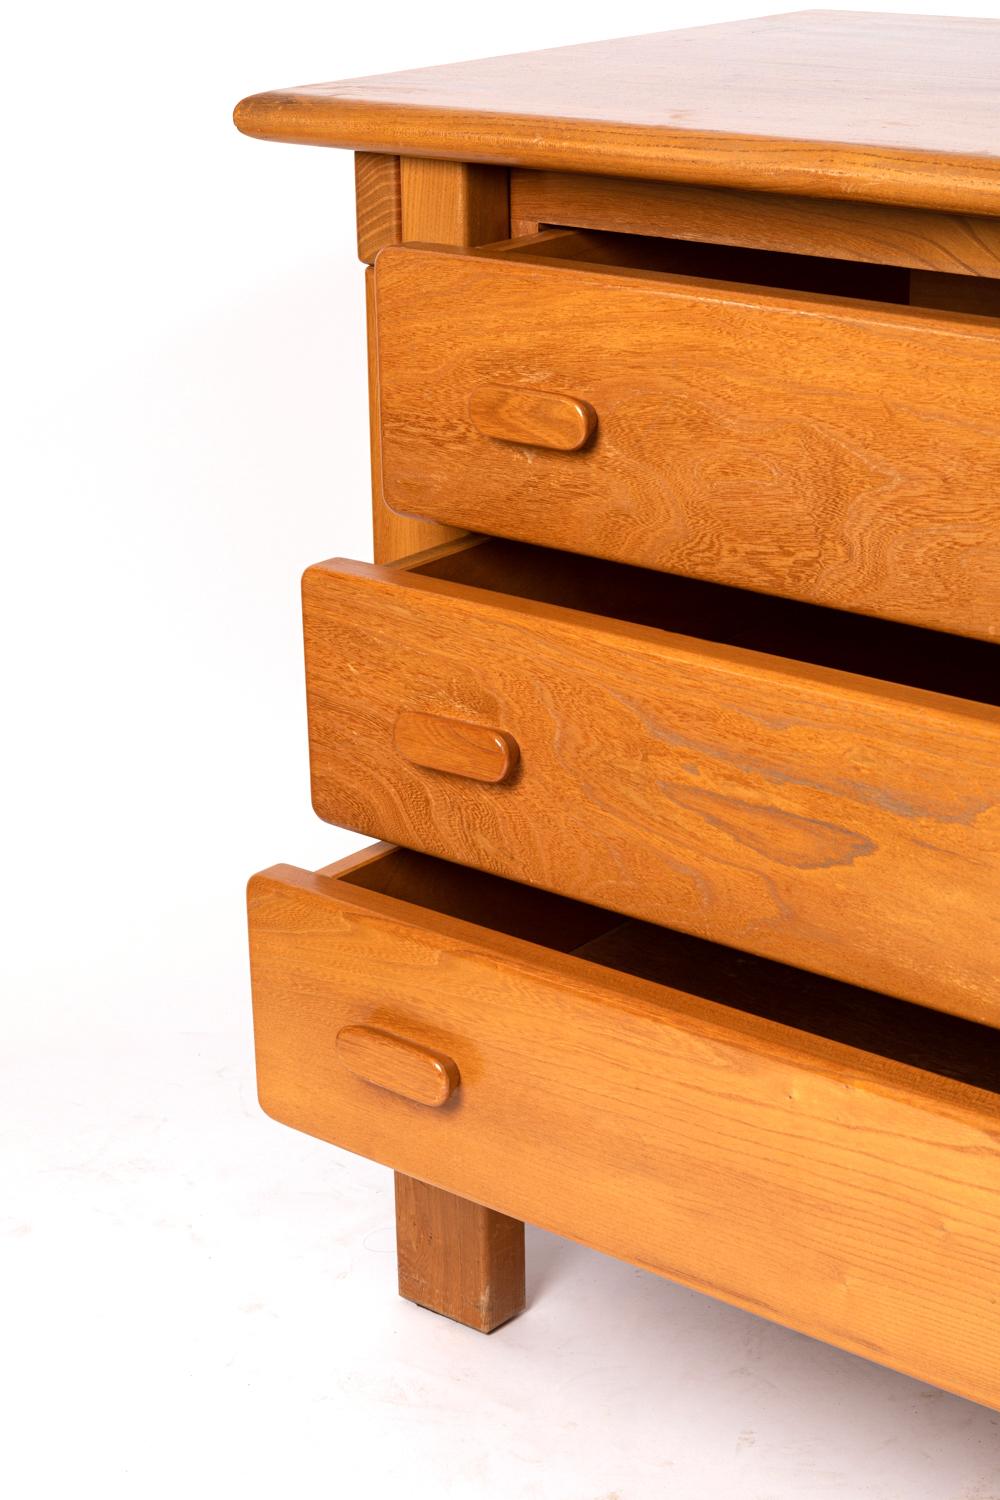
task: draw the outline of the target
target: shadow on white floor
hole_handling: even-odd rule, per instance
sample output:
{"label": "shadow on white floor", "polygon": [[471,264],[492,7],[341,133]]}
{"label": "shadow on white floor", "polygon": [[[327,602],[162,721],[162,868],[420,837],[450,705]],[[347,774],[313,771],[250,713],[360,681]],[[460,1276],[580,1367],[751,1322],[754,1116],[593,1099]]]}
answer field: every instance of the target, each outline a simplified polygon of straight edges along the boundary
{"label": "shadow on white floor", "polygon": [[24,1123],[7,1138],[3,1229],[5,1493],[15,1500],[56,1497],[96,1487],[103,1497],[248,1496],[342,1497],[406,1495],[407,1500],[822,1500],[1000,1500],[1000,1416],[540,1231],[528,1231],[529,1310],[488,1339],[401,1301],[395,1295],[391,1173],[270,1123],[256,1107],[244,1036],[181,1036],[152,1042],[93,1036],[23,1057],[0,1077],[7,1117]]}

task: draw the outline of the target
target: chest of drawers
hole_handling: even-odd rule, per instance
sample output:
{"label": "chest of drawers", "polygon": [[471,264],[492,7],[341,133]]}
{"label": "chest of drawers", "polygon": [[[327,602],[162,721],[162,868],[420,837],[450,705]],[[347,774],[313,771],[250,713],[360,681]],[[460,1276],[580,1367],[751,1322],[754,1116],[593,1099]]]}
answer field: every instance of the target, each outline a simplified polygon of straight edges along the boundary
{"label": "chest of drawers", "polygon": [[811,12],[250,97],[235,116],[247,135],[354,149],[368,312],[375,562],[320,562],[302,580],[312,793],[319,816],[386,842],[316,874],[280,865],[250,881],[249,908],[259,1098],[273,1117],[395,1169],[400,1292],[486,1332],[524,1307],[523,1222],[533,1222],[964,1395],[1000,1408],[1000,1024],[998,866],[1000,840],[1000,23]]}

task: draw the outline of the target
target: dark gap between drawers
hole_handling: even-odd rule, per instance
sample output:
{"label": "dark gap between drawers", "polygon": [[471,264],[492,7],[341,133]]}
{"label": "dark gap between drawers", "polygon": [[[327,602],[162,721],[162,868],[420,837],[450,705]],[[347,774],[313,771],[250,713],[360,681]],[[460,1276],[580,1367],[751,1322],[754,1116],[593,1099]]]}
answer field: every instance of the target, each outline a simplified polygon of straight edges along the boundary
{"label": "dark gap between drawers", "polygon": [[492,537],[475,546],[417,565],[412,572],[637,624],[992,705],[1000,704],[1000,657],[994,644],[709,582]]}
{"label": "dark gap between drawers", "polygon": [[399,848],[337,878],[362,887],[542,945],[559,952],[570,952],[620,924],[621,916],[570,898],[516,883],[494,875],[403,848]]}
{"label": "dark gap between drawers", "polygon": [[396,849],[337,879],[399,899],[422,909],[435,911],[688,994],[735,1011],[765,1019],[1000,1095],[1000,1034],[991,1028],[655,925],[628,919],[598,908],[405,849]]}
{"label": "dark gap between drawers", "polygon": [[[747,247],[546,224],[539,226],[542,236],[511,243],[503,252],[505,259],[527,261],[566,259],[575,263],[705,279],[777,291],[816,293],[901,306],[912,305],[990,317],[1000,316],[1000,280],[957,273],[917,271],[890,263],[864,262],[796,252],[773,251]],[[545,242],[545,232],[563,230],[564,241]]]}

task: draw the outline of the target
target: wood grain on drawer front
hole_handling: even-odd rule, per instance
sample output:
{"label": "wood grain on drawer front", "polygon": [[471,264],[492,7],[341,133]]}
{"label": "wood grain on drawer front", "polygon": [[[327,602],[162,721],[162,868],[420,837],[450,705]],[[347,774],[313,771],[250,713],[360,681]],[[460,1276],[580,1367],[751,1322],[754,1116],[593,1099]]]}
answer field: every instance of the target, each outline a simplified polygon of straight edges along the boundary
{"label": "wood grain on drawer front", "polygon": [[[278,866],[250,882],[249,907],[259,1089],[264,1110],[286,1123],[455,1193],[574,1238],[813,1335],[989,1404],[1000,1404],[1000,1327],[996,1289],[1000,1279],[1000,1119],[996,1096],[848,1047],[324,876]],[[463,1085],[442,1108],[429,1108],[360,1081],[337,1058],[336,1035],[349,1025],[383,1027],[455,1059]]]}
{"label": "wood grain on drawer front", "polygon": [[[1000,710],[404,571],[335,561],[308,570],[303,584],[313,800],[319,816],[353,829],[941,1009],[999,1024],[997,858],[1000,841]],[[393,742],[395,722],[404,710],[478,723],[513,737],[521,757],[509,781],[493,786],[420,768],[398,753]]]}
{"label": "wood grain on drawer front", "polygon": [[[1000,328],[987,319],[627,271],[401,247],[384,251],[376,267],[384,495],[389,506],[451,524],[988,639],[1000,632]],[[570,453],[495,441],[478,431],[468,409],[473,392],[485,382],[558,393],[594,408],[597,432],[584,450]]]}

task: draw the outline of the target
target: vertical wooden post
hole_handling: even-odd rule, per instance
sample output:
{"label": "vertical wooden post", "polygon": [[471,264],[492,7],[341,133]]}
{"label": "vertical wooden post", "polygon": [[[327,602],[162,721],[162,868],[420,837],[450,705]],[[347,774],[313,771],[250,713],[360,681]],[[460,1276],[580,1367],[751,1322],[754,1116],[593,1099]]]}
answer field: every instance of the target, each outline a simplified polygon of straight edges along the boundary
{"label": "vertical wooden post", "polygon": [[[399,1289],[402,1296],[480,1331],[489,1332],[521,1311],[525,1303],[524,1230],[523,1223],[397,1173],[395,1177]],[[362,153],[356,159],[359,255],[372,260],[382,246],[405,240],[468,247],[509,236],[509,182],[507,170],[451,162],[373,157]],[[374,273],[369,264],[365,271],[368,347],[374,550],[376,562],[387,562],[461,535],[456,529],[396,514],[382,499],[378,375]]]}
{"label": "vertical wooden post", "polygon": [[359,152],[354,155],[358,254],[361,261],[370,264],[381,248],[400,243],[402,236],[401,209],[401,182],[399,157]]}
{"label": "vertical wooden post", "polygon": [[400,558],[438,545],[463,534],[459,529],[399,514],[386,505],[382,496],[378,373],[375,315],[374,270],[369,266],[365,273],[368,350],[369,404],[372,495],[373,555],[376,563],[388,563]]}
{"label": "vertical wooden post", "polygon": [[396,1172],[395,1189],[399,1290],[402,1297],[487,1334],[523,1310],[525,1301],[524,1225],[518,1221]]}
{"label": "vertical wooden post", "polygon": [[[404,159],[394,168],[395,158],[377,159],[361,153],[357,160],[359,247],[364,258],[397,239],[469,247],[509,236],[509,173],[504,169],[445,161]],[[442,543],[461,534],[453,528],[396,514],[384,502],[381,483],[380,436],[374,272],[368,267],[366,275],[374,551],[375,561],[383,563]]]}
{"label": "vertical wooden post", "polygon": [[509,238],[510,228],[509,174],[507,169],[448,161],[404,158],[401,162],[402,236],[404,242],[421,242],[469,247]]}

